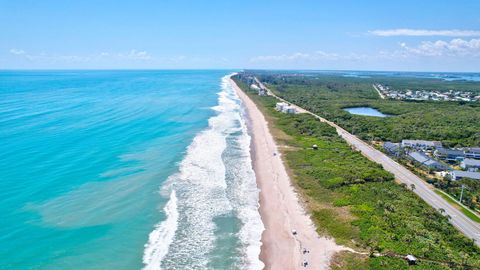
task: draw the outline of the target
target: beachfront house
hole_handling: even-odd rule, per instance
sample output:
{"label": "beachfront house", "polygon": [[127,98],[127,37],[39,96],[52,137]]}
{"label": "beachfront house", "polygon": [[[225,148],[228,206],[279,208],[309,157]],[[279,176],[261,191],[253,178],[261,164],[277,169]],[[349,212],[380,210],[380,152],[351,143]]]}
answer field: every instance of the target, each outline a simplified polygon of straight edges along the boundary
{"label": "beachfront house", "polygon": [[280,103],[276,103],[276,105],[275,109],[278,111],[285,113],[290,113],[295,114],[296,112],[296,108],[287,103],[283,102],[278,102]]}
{"label": "beachfront house", "polygon": [[469,171],[476,171],[480,170],[480,160],[473,159],[467,158],[465,158],[461,163],[460,165],[462,169]]}
{"label": "beachfront house", "polygon": [[444,170],[447,168],[444,165],[420,152],[410,152],[408,155],[410,159],[419,164],[433,170]]}
{"label": "beachfront house", "polygon": [[464,178],[469,178],[475,180],[480,180],[480,172],[461,171],[455,170],[449,173],[451,174],[452,180],[460,180]]}
{"label": "beachfront house", "polygon": [[287,103],[281,102],[280,102],[276,103],[276,105],[275,110],[280,111],[281,111],[286,104]]}
{"label": "beachfront house", "polygon": [[465,155],[463,150],[453,149],[439,148],[435,150],[434,155],[438,158],[443,160],[452,161],[460,161],[464,159]]}
{"label": "beachfront house", "polygon": [[431,150],[435,149],[442,148],[442,143],[438,141],[434,141],[416,140],[402,140],[401,144],[403,148],[407,147],[409,148],[425,150]]}
{"label": "beachfront house", "polygon": [[250,85],[250,88],[257,91],[258,95],[261,96],[267,96],[267,90],[263,87],[261,85],[259,86],[256,84],[254,83]]}

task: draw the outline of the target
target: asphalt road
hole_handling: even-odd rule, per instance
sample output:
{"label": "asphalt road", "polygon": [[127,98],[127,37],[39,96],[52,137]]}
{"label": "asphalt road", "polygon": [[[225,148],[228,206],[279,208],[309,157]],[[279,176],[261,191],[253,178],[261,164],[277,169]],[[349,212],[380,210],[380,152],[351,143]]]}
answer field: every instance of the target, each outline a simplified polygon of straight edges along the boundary
{"label": "asphalt road", "polygon": [[[335,128],[338,134],[349,144],[361,152],[364,156],[377,163],[382,165],[384,169],[392,173],[398,182],[405,183],[409,188],[413,183],[415,187],[413,191],[427,203],[436,209],[445,209],[445,215],[451,216],[450,221],[458,230],[471,239],[474,239],[476,244],[480,246],[480,224],[475,222],[467,217],[459,210],[447,202],[442,197],[435,193],[432,187],[410,171],[380,151],[353,135],[334,123],[285,100],[275,95],[267,87],[268,95],[275,96],[278,100],[289,103],[302,113],[308,113]],[[263,84],[256,79],[261,86],[265,87]]]}
{"label": "asphalt road", "polygon": [[375,84],[372,85],[373,87],[377,92],[382,99],[385,99],[385,97],[382,93],[375,85]]}

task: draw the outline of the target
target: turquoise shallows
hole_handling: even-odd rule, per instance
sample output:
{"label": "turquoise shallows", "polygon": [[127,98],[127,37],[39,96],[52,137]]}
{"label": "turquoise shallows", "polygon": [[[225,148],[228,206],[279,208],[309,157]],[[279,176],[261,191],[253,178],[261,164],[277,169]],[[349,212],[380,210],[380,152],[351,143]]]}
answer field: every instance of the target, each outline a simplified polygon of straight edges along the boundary
{"label": "turquoise shallows", "polygon": [[[169,199],[168,192],[161,192],[162,187],[170,175],[177,173],[179,164],[196,135],[209,126],[209,119],[218,113],[211,108],[218,105],[222,77],[229,71],[0,71],[0,269],[139,269],[143,267],[142,259],[149,234],[157,224],[166,218],[164,207]],[[224,214],[214,217],[217,235],[208,265],[212,268],[224,267],[225,263],[238,264],[233,258],[238,256],[238,240],[229,236],[240,230],[239,219],[231,209]],[[232,155],[235,149],[228,150],[229,141],[223,155]],[[182,196],[180,188],[177,192],[180,205]],[[225,166],[228,181],[229,168],[227,162]],[[232,136],[242,131],[232,130]]]}

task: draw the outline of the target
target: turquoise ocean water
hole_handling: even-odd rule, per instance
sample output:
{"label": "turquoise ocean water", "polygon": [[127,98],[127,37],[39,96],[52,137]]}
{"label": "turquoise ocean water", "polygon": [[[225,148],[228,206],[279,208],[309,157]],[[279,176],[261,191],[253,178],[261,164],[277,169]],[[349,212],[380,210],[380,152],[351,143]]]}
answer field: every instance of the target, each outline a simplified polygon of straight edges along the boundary
{"label": "turquoise ocean water", "polygon": [[258,212],[258,195],[249,152],[250,141],[241,104],[225,77],[229,71],[0,71],[0,269],[258,269],[263,265],[258,260],[261,232],[263,228]]}

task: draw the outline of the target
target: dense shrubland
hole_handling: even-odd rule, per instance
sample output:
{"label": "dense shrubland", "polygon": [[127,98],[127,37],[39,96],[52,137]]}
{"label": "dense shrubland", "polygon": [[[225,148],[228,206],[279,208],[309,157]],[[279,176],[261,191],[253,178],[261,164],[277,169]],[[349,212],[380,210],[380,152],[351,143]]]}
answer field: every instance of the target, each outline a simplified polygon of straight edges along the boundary
{"label": "dense shrubland", "polygon": [[[238,83],[262,109],[273,126],[277,141],[285,146],[283,153],[296,185],[303,196],[320,233],[333,236],[337,242],[368,252],[386,255],[369,257],[343,253],[334,258],[333,269],[409,269],[408,264],[399,256],[413,254],[421,259],[415,269],[473,269],[480,268],[480,251],[471,240],[463,236],[448,222],[448,217],[444,216],[425,203],[405,186],[396,184],[392,175],[384,170],[381,166],[370,161],[352,149],[338,136],[333,128],[308,115],[289,115],[276,112],[273,108],[276,100],[270,97],[260,97],[249,91],[246,85],[238,81]],[[318,145],[318,150],[311,149],[313,144]]]}
{"label": "dense shrubland", "polygon": [[[399,141],[403,139],[415,139],[438,140],[449,146],[480,146],[480,103],[442,102],[384,100],[380,99],[372,86],[374,79],[348,78],[328,75],[308,76],[282,76],[268,73],[260,75],[261,79],[266,82],[276,94],[311,111],[339,124],[344,128],[366,140]],[[386,114],[392,115],[392,117],[381,118],[352,115],[342,109],[348,107],[360,107],[367,106],[375,108]],[[419,83],[425,85],[425,79],[415,79]],[[399,84],[399,79],[390,79]],[[413,82],[403,78],[404,81],[409,81],[408,86]],[[480,90],[480,82],[476,85]]]}

